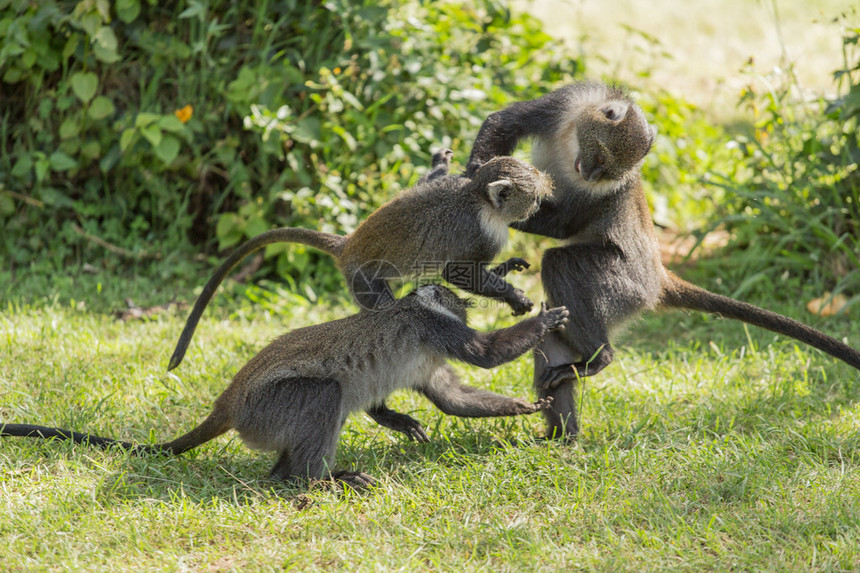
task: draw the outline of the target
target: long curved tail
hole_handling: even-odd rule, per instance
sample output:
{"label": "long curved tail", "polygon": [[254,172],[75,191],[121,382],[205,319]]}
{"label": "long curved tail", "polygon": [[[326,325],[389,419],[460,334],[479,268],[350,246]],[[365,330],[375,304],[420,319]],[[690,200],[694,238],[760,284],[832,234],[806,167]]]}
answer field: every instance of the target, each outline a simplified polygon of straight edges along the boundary
{"label": "long curved tail", "polygon": [[662,306],[702,311],[741,321],[779,333],[796,339],[835,357],[860,370],[860,352],[834,338],[791,318],[727,297],[715,294],[687,282],[673,274],[669,273],[669,279],[664,285],[661,301]]}
{"label": "long curved tail", "polygon": [[159,446],[139,445],[110,438],[106,438],[84,433],[44,426],[25,424],[2,424],[0,428],[0,436],[29,437],[48,439],[70,440],[76,443],[104,448],[116,446],[134,453],[155,452],[162,451]]}
{"label": "long curved tail", "polygon": [[0,436],[25,437],[48,439],[70,440],[76,443],[104,448],[119,447],[137,455],[147,453],[160,453],[178,455],[206,442],[226,432],[231,426],[228,418],[217,407],[201,424],[182,436],[170,442],[148,445],[131,443],[111,438],[101,437],[86,433],[45,426],[26,424],[0,424]]}
{"label": "long curved tail", "polygon": [[337,258],[342,254],[346,237],[310,229],[285,227],[267,231],[258,235],[239,246],[219,267],[205,285],[190,314],[168,365],[168,371],[172,370],[181,363],[202,314],[223,279],[248,255],[270,244],[282,242],[302,243],[325,252]]}

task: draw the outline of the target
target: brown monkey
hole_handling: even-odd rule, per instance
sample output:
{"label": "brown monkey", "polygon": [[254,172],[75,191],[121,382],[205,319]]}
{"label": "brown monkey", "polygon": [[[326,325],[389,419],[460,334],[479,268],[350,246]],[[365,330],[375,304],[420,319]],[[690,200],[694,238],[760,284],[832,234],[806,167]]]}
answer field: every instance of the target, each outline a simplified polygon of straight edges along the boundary
{"label": "brown monkey", "polygon": [[294,330],[276,339],[246,364],[216,400],[211,414],[198,426],[174,441],[153,445],[136,445],[108,438],[42,426],[18,424],[0,425],[0,435],[67,439],[104,447],[115,445],[138,452],[183,453],[234,428],[250,448],[277,451],[279,457],[271,472],[273,479],[318,479],[330,476],[356,486],[366,486],[374,480],[361,472],[332,472],[339,433],[349,414],[383,401],[391,392],[403,388],[418,390],[445,413],[467,417],[508,416],[532,413],[547,407],[550,400],[541,400],[534,404],[518,398],[510,398],[461,384],[446,359],[455,359],[484,368],[491,368],[512,360],[536,345],[545,333],[564,324],[568,314],[565,308],[546,309],[542,304],[539,314],[508,328],[487,333],[475,331],[466,325],[467,302],[440,285],[425,285],[383,310],[365,310],[343,319]]}
{"label": "brown monkey", "polygon": [[169,363],[168,370],[175,368],[182,360],[204,309],[222,280],[247,255],[269,244],[280,242],[296,242],[303,243],[332,255],[346,278],[351,292],[362,307],[372,309],[391,304],[395,301],[387,281],[432,270],[440,270],[447,281],[465,290],[507,302],[517,315],[530,311],[532,304],[521,290],[513,287],[503,279],[508,272],[529,267],[523,259],[515,258],[493,269],[484,268],[503,248],[508,238],[508,225],[526,218],[536,211],[541,199],[551,191],[551,180],[527,163],[510,157],[494,158],[474,170],[470,177],[446,175],[451,152],[445,150],[434,155],[433,170],[413,188],[404,191],[374,212],[349,235],[343,236],[302,228],[279,228],[262,233],[237,248],[208,281],[191,312]]}
{"label": "brown monkey", "polygon": [[548,335],[535,352],[535,385],[540,397],[554,397],[553,407],[545,412],[550,436],[575,436],[578,431],[572,388],[577,378],[597,374],[614,359],[610,338],[613,331],[639,312],[657,307],[699,310],[743,321],[800,340],[860,369],[860,353],[837,340],[795,320],[708,291],[686,282],[663,267],[651,217],[641,184],[640,168],[656,134],[631,96],[619,89],[594,81],[571,84],[535,100],[515,103],[489,116],[477,134],[466,175],[492,157],[511,155],[520,139],[534,138],[532,162],[554,179],[554,195],[543,201],[538,212],[526,221],[513,224],[518,230],[566,240],[567,245],[547,250],[543,255],[541,277],[549,304],[567,306],[572,316],[565,329]]}

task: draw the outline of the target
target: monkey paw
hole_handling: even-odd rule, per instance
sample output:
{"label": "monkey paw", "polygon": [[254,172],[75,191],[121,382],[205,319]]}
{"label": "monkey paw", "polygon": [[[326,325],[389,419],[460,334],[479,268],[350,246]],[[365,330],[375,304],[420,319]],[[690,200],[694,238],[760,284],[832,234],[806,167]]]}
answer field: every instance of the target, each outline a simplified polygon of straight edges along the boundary
{"label": "monkey paw", "polygon": [[354,471],[341,471],[332,475],[332,478],[337,482],[344,486],[348,486],[354,489],[363,489],[377,485],[376,484],[376,480],[366,473]]}
{"label": "monkey paw", "polygon": [[541,308],[539,316],[547,330],[553,330],[562,327],[567,323],[569,315],[567,308],[563,306],[547,309],[546,303],[541,303]]}
{"label": "monkey paw", "polygon": [[553,400],[553,396],[548,397],[539,399],[534,403],[535,411],[549,410],[552,406]]}
{"label": "monkey paw", "polygon": [[513,257],[495,267],[490,272],[498,276],[503,278],[511,272],[520,272],[529,268],[530,264],[524,258]]}
{"label": "monkey paw", "polygon": [[522,290],[518,289],[514,289],[516,298],[514,300],[508,301],[512,309],[512,314],[515,316],[523,315],[531,311],[533,307],[532,301],[525,296]]}

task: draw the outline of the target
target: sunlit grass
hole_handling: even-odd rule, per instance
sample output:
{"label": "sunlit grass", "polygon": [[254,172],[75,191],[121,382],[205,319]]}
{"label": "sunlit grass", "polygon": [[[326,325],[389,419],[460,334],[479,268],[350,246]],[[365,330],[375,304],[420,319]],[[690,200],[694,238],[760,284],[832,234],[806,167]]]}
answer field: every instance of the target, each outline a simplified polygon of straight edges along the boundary
{"label": "sunlit grass", "polygon": [[[348,422],[340,440],[339,467],[364,470],[380,480],[377,488],[363,493],[299,489],[268,481],[269,456],[248,450],[231,434],[177,458],[140,457],[60,443],[7,438],[0,441],[0,527],[4,569],[167,570],[331,569],[642,570],[855,570],[860,564],[860,432],[857,372],[806,347],[731,322],[676,314],[645,318],[625,335],[616,362],[581,391],[583,435],[574,446],[532,439],[542,432],[539,416],[494,420],[464,420],[444,416],[416,393],[396,393],[390,404],[423,420],[433,441],[413,444],[358,415]],[[169,314],[147,322],[124,322],[57,303],[5,312],[0,322],[0,420],[50,424],[145,442],[170,439],[201,420],[232,374],[267,341],[285,328],[344,315],[346,305],[308,307],[272,300],[254,308],[248,302],[215,307],[202,323],[187,358],[174,375],[163,371],[185,313]],[[524,358],[494,371],[457,367],[469,383],[511,395],[530,396],[531,360]],[[475,317],[483,328],[511,323],[507,311],[488,309]],[[847,317],[822,326],[857,343],[860,332]]]}

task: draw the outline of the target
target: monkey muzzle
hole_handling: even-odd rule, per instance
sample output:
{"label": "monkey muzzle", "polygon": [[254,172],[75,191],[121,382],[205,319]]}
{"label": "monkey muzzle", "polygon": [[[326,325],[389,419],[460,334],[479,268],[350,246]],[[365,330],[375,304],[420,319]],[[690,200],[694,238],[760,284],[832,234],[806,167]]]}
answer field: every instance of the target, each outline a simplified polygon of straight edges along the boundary
{"label": "monkey muzzle", "polygon": [[604,168],[599,162],[589,169],[587,165],[585,169],[583,168],[581,156],[577,156],[574,165],[575,170],[588,182],[596,182],[604,175]]}

